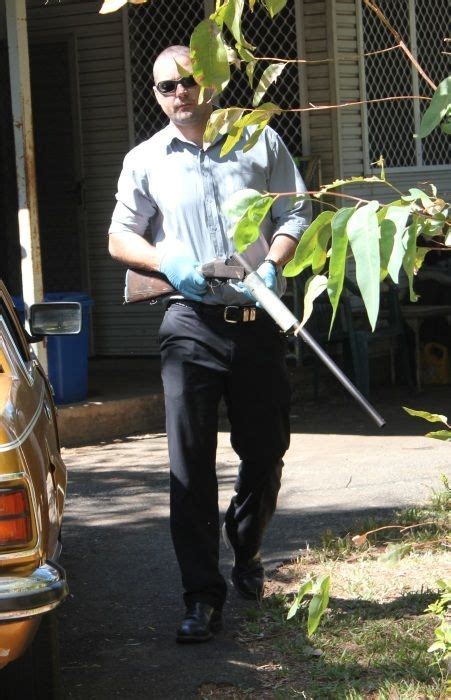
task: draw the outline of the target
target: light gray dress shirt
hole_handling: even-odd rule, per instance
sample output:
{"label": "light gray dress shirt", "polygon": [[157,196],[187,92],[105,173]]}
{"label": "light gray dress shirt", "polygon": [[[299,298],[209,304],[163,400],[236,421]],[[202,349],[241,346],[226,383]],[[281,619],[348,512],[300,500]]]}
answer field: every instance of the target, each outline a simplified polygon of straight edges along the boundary
{"label": "light gray dress shirt", "polygon": [[[205,150],[190,141],[184,140],[171,121],[166,127],[130,151],[125,157],[118,184],[117,201],[113,214],[109,233],[124,234],[131,232],[144,236],[162,252],[166,250],[191,255],[202,264],[217,258],[226,259],[234,253],[235,249],[230,233],[232,225],[224,210],[224,205],[232,194],[247,187],[262,192],[305,192],[305,186],[292,158],[281,139],[272,128],[266,127],[254,147],[243,154],[243,145],[250,132],[223,158],[219,155],[225,137],[219,137]],[[262,225],[260,238],[242,255],[254,270],[266,257],[272,239],[281,232],[298,240],[311,221],[311,206],[309,200],[286,196],[277,199]],[[203,299],[207,303],[234,304],[248,304],[250,300],[237,290],[234,283],[227,283],[208,291]]]}

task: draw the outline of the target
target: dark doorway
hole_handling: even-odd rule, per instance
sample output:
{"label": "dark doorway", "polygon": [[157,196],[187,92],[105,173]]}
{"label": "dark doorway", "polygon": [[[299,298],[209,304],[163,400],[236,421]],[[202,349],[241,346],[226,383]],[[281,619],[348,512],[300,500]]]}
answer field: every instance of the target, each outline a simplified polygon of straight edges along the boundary
{"label": "dark doorway", "polygon": [[[83,291],[84,287],[83,259],[84,241],[82,186],[80,171],[80,156],[76,110],[73,51],[72,43],[66,41],[32,43],[29,48],[38,202],[44,287],[45,292]],[[11,101],[8,71],[2,71],[0,83],[1,104],[0,119],[0,225],[4,253],[0,258],[0,275],[14,294],[21,294],[20,250],[17,220],[17,195],[15,165],[14,138],[12,126]],[[4,45],[0,50],[2,64],[7,66],[7,50]]]}
{"label": "dark doorway", "polygon": [[79,155],[78,126],[75,122],[73,76],[69,42],[60,41],[45,43],[32,43],[30,47],[30,66],[39,211],[44,287],[46,292],[83,291],[82,258],[83,243],[81,210],[83,206],[81,177],[77,166]]}

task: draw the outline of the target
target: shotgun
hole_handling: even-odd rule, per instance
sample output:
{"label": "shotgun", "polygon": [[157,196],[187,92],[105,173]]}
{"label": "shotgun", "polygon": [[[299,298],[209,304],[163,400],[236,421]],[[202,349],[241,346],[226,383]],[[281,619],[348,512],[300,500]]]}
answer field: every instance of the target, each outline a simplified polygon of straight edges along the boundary
{"label": "shotgun", "polygon": [[[215,260],[200,267],[199,271],[208,279],[223,281],[232,279],[241,281],[263,308],[286,334],[291,333],[299,337],[306,343],[375,422],[380,429],[387,423],[306,329],[302,327],[301,323],[272,290],[268,289],[257,273],[251,270],[245,261],[235,252],[234,257],[241,265],[228,264],[225,260]],[[170,295],[176,291],[163,274],[155,271],[150,272],[133,269],[128,269],[126,275],[126,281],[124,295],[125,303],[132,303],[142,301],[152,301]]]}

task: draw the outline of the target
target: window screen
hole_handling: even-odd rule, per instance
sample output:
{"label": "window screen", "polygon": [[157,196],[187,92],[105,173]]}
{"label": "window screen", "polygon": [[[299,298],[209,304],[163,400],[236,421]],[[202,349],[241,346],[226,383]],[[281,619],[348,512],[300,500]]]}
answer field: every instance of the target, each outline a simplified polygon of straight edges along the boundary
{"label": "window screen", "polygon": [[[388,167],[416,167],[446,163],[447,159],[446,137],[439,131],[418,143],[412,136],[418,131],[421,112],[425,110],[428,102],[421,102],[420,113],[415,113],[413,100],[394,100],[367,105],[367,122],[370,164],[382,154],[385,158]],[[378,4],[392,26],[396,28],[404,41],[411,48],[417,45],[417,57],[420,64],[436,84],[446,77],[446,58],[443,54],[448,12],[448,0],[396,0],[379,0]],[[400,48],[364,58],[366,94],[368,100],[394,96],[421,94],[431,96],[431,89],[421,77],[417,77],[412,64]],[[365,52],[375,52],[395,45],[395,39],[374,13],[364,6],[363,11],[363,35]]]}

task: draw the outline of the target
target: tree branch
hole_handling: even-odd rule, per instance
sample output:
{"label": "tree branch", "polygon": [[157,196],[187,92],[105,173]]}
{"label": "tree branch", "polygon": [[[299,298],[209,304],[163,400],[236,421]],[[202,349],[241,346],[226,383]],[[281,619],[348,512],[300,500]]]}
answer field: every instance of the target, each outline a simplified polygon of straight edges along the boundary
{"label": "tree branch", "polygon": [[390,24],[388,20],[377,5],[373,0],[363,0],[364,4],[372,11],[373,11],[390,33],[394,36],[397,43],[423,78],[432,88],[434,91],[438,88],[425,72],[411,52],[396,29]]}

